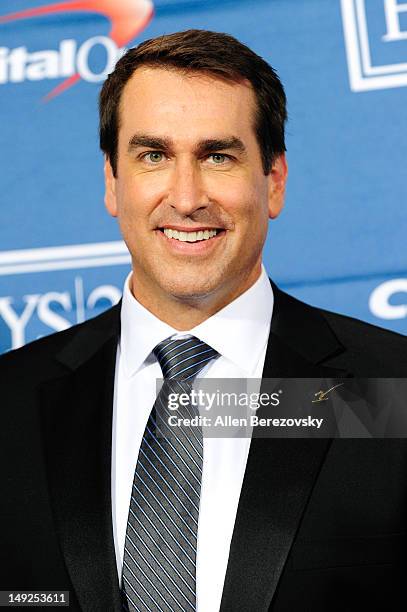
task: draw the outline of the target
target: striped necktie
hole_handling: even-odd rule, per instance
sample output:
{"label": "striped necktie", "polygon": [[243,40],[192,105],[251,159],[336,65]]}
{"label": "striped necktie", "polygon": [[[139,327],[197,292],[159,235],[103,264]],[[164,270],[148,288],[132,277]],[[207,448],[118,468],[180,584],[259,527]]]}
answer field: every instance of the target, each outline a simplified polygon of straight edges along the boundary
{"label": "striped necktie", "polygon": [[175,612],[196,610],[196,551],[203,456],[202,428],[182,425],[175,430],[167,423],[170,413],[182,418],[192,418],[199,415],[198,408],[190,403],[186,406],[180,405],[175,414],[168,409],[168,393],[189,393],[194,379],[209,361],[219,356],[216,351],[195,337],[181,340],[165,340],[156,346],[153,351],[162,369],[164,384],[156,399],[145,429],[136,466],[131,496],[125,543],[122,578],[122,593],[123,609],[132,612]]}

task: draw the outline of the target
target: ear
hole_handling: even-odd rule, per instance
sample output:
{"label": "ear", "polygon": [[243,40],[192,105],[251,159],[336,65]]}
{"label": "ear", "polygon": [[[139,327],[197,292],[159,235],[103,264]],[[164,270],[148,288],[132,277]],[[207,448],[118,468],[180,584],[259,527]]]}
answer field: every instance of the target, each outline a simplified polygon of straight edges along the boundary
{"label": "ear", "polygon": [[288,173],[288,167],[285,154],[280,154],[274,161],[270,172],[268,176],[269,178],[269,198],[268,196],[269,204],[269,218],[272,219],[276,218],[280,213],[283,207],[285,198],[285,190]]}
{"label": "ear", "polygon": [[105,190],[105,196],[104,200],[106,208],[111,216],[117,217],[117,211],[116,188],[116,178],[114,177],[112,167],[109,159],[106,156],[104,166]]}

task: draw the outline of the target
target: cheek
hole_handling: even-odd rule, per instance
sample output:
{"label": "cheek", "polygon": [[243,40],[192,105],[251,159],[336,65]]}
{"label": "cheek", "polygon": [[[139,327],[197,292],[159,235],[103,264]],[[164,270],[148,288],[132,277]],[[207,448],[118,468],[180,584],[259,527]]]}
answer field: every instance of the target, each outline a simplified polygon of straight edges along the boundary
{"label": "cheek", "polygon": [[154,192],[146,182],[133,180],[127,180],[121,183],[118,193],[118,206],[119,218],[122,224],[127,226],[135,224],[147,216],[151,211],[155,200],[154,196]]}
{"label": "cheek", "polygon": [[263,190],[259,189],[256,185],[244,183],[236,183],[225,190],[226,197],[224,199],[225,207],[231,215],[235,218],[236,222],[246,223],[252,226],[262,225],[267,222],[268,216],[268,205],[266,195]]}
{"label": "cheek", "polygon": [[231,174],[222,174],[217,178],[218,188],[222,189],[228,200],[238,203],[245,202],[248,207],[253,206],[255,202],[259,201],[265,198],[267,192],[266,187],[266,181],[263,175],[258,172],[257,169],[248,164],[235,169]]}
{"label": "cheek", "polygon": [[239,195],[239,206],[235,208],[235,212],[234,216],[236,223],[236,237],[239,243],[250,244],[253,248],[257,245],[263,246],[268,230],[268,205],[267,200],[264,194],[261,190],[252,187],[244,191],[242,190]]}

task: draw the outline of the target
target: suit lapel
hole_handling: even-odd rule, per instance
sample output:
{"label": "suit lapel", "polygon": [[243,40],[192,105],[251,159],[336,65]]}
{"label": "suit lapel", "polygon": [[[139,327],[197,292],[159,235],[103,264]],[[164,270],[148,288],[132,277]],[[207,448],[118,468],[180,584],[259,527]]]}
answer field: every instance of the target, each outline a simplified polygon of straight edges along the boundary
{"label": "suit lapel", "polygon": [[46,463],[51,503],[61,548],[70,577],[78,599],[84,612],[99,609],[120,611],[120,596],[113,540],[111,502],[111,455],[112,413],[115,361],[120,317],[120,306],[116,306],[105,314],[80,328],[74,338],[57,357],[67,368],[67,374],[55,380],[48,381],[39,391]]}
{"label": "suit lapel", "polygon": [[[260,612],[268,610],[272,600],[307,504],[331,443],[329,439],[274,439],[252,438],[233,534],[221,605],[221,612]],[[346,377],[349,373],[335,367],[335,359],[345,351],[322,316],[318,311],[303,304],[283,293],[272,283],[275,301],[272,322],[262,378],[293,378]]]}

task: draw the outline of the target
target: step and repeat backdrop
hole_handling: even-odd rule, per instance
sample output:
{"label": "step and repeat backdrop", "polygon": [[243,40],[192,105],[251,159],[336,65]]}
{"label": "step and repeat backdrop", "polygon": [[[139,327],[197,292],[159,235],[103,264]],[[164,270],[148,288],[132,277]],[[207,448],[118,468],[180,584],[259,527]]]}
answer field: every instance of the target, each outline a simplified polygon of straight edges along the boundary
{"label": "step and repeat backdrop", "polygon": [[289,116],[287,142],[290,173],[285,212],[270,225],[264,260],[268,273],[281,287],[304,301],[407,334],[407,217],[406,205],[407,111],[407,3],[396,0],[88,0],[43,3],[36,0],[3,0],[0,5],[0,103],[1,107],[0,150],[0,353],[99,314],[120,298],[123,282],[130,269],[130,259],[114,220],[104,211],[102,157],[98,147],[97,97],[102,83],[124,49],[156,35],[192,28],[202,28],[231,33],[265,58],[278,72],[287,90]]}

